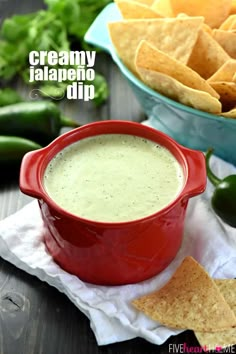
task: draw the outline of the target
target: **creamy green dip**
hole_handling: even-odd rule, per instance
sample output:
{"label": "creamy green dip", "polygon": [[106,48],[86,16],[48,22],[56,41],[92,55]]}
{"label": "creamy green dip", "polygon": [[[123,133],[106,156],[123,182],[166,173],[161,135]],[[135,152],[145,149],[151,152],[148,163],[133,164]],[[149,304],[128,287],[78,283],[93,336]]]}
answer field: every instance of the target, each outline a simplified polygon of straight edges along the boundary
{"label": "creamy green dip", "polygon": [[154,213],[166,206],[176,198],[183,186],[184,178],[182,168],[173,155],[165,148],[149,140],[130,135],[120,134],[105,134],[83,139],[69,146],[55,156],[47,166],[44,177],[44,187],[49,196],[60,206],[66,210],[81,217],[102,222],[120,222],[138,219]]}

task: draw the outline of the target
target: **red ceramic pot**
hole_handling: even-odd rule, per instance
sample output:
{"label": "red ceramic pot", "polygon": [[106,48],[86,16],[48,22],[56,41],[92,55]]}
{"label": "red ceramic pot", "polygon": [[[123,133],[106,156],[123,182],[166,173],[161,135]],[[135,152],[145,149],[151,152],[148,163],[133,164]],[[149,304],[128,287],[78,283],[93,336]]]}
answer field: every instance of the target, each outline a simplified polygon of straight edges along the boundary
{"label": "red ceramic pot", "polygon": [[[173,259],[181,246],[186,209],[189,198],[203,192],[206,184],[205,158],[201,152],[191,150],[181,146],[168,136],[156,130],[138,123],[123,121],[102,121],[89,124],[70,131],[60,136],[45,148],[26,154],[22,162],[20,177],[20,188],[22,192],[38,199],[44,224],[44,239],[49,252],[60,266],[67,271],[78,276],[81,280],[97,284],[114,285],[139,282],[153,276],[163,270]],[[46,193],[43,186],[43,180],[44,172],[51,159],[68,145],[84,138],[107,133],[131,134],[151,140],[166,147],[176,158],[182,167],[185,178],[184,186],[177,198],[162,210],[141,219],[127,222],[99,222],[82,218],[68,212],[56,204]]]}

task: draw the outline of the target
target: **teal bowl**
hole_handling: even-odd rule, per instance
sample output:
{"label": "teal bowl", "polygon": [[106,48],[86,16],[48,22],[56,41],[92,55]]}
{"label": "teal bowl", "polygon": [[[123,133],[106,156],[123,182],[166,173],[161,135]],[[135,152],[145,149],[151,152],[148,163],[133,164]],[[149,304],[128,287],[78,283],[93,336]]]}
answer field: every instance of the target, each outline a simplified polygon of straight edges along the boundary
{"label": "teal bowl", "polygon": [[210,147],[214,148],[214,153],[223,159],[236,165],[236,119],[222,117],[207,113],[184,105],[166,97],[158,93],[147,86],[128,70],[119,58],[110,40],[107,25],[108,22],[117,21],[121,19],[119,11],[115,3],[111,3],[99,14],[84,37],[86,42],[101,48],[109,53],[130,85],[142,108],[146,114],[150,125],[154,128],[167,134],[183,145],[195,149],[205,151]]}

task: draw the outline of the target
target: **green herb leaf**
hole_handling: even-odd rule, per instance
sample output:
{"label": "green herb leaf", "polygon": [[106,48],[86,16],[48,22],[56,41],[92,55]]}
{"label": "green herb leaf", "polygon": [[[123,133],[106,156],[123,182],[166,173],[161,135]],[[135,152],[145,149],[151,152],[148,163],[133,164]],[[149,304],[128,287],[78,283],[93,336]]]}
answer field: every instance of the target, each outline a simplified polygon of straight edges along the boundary
{"label": "green herb leaf", "polygon": [[[88,45],[84,42],[84,35],[95,18],[98,14],[111,0],[43,0],[48,7],[48,10],[41,10],[31,14],[13,16],[4,20],[0,32],[0,78],[4,80],[10,80],[17,74],[21,76],[25,82],[29,84],[29,65],[28,60],[29,52],[33,50],[40,51],[40,50],[47,51],[53,50],[58,51],[70,51],[72,43],[76,44],[76,48],[88,49]],[[108,91],[106,81],[102,76],[97,74],[94,83],[96,91],[95,104],[99,105],[108,97]],[[55,93],[65,89],[66,83],[64,83],[64,87],[61,86],[57,83],[47,83],[42,85],[45,92],[55,97]],[[76,38],[76,43],[73,42]]]}
{"label": "green herb leaf", "polygon": [[8,41],[13,42],[24,39],[22,38],[28,35],[28,27],[30,23],[37,15],[36,13],[31,13],[33,14],[23,15],[17,15],[10,18],[5,19],[5,20],[2,25],[1,31],[0,33],[3,38]]}
{"label": "green herb leaf", "polygon": [[50,11],[55,14],[58,19],[63,23],[70,34],[72,33],[71,28],[73,28],[74,24],[77,24],[79,19],[80,13],[80,7],[77,1],[73,0],[45,0],[45,2],[48,6],[49,10]]}
{"label": "green herb leaf", "polygon": [[23,101],[22,97],[18,94],[18,92],[10,88],[5,88],[0,90],[0,107],[1,107],[13,104],[18,103]]}
{"label": "green herb leaf", "polygon": [[101,75],[97,73],[96,74],[94,81],[90,82],[90,84],[93,84],[95,88],[95,96],[93,102],[98,106],[102,104],[108,97],[109,93],[107,83],[104,77]]}

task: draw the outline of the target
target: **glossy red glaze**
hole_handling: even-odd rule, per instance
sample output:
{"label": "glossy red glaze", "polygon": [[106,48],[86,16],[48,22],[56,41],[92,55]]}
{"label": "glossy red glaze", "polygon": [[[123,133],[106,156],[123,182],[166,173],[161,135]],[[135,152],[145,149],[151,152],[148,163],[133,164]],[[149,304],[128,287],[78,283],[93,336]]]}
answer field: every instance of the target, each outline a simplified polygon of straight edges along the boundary
{"label": "glossy red glaze", "polygon": [[[156,130],[138,123],[123,121],[100,121],[72,130],[60,136],[45,148],[26,154],[22,162],[20,177],[20,187],[23,193],[38,198],[44,224],[44,238],[48,249],[57,263],[67,271],[76,275],[84,281],[104,285],[115,285],[139,282],[153,276],[163,270],[173,259],[181,246],[186,209],[189,198],[203,192],[206,184],[205,156],[200,152],[188,149],[181,146],[168,136]],[[100,134],[112,134],[110,133],[129,134],[139,136],[152,140],[168,148],[177,159],[183,168],[185,179],[185,184],[179,196],[170,204],[160,211],[147,217],[129,222],[112,223],[98,222],[81,218],[68,212],[57,205],[45,192],[42,182],[45,169],[51,159],[66,146],[84,138]]]}

